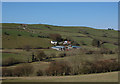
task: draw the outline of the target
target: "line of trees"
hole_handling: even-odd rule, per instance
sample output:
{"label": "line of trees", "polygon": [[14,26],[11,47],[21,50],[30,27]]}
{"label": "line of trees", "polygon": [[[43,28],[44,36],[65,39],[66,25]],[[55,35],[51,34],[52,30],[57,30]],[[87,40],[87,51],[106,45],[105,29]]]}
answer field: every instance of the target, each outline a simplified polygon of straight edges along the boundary
{"label": "line of trees", "polygon": [[[74,63],[74,66],[72,66],[69,62],[65,61],[55,61],[50,63],[49,67],[44,70],[45,71],[38,69],[40,70],[36,71],[36,75],[39,76],[47,75],[48,76],[58,76],[73,75],[84,74],[99,73],[110,72],[115,71],[119,71],[120,69],[118,62],[118,61],[115,60],[117,59],[108,59],[106,60],[100,60],[93,62],[84,61],[79,63],[78,62]],[[34,70],[33,65],[29,64],[23,64],[25,65],[21,65],[14,67],[16,68],[1,68],[3,69],[2,72],[2,76],[18,76],[16,77],[25,76],[29,76],[33,74]]]}

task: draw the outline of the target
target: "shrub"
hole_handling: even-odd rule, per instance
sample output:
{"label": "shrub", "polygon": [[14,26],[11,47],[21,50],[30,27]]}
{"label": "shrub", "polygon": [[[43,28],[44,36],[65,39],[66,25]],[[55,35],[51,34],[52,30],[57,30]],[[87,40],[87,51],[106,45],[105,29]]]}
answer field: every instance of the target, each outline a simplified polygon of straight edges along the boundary
{"label": "shrub", "polygon": [[38,37],[42,38],[41,34],[40,36],[39,34]]}
{"label": "shrub", "polygon": [[37,76],[43,76],[43,71],[42,70],[38,70],[37,72]]}
{"label": "shrub", "polygon": [[20,63],[20,61],[16,59],[11,57],[12,58],[8,58],[4,60],[2,60],[2,66],[8,66]]}
{"label": "shrub", "polygon": [[92,44],[92,45],[96,47],[100,47],[100,41],[96,39],[93,39]]}
{"label": "shrub", "polygon": [[80,69],[79,74],[88,74],[92,72],[91,69],[91,65],[92,63],[87,61],[86,62],[82,62],[81,64],[81,68]]}
{"label": "shrub", "polygon": [[2,75],[3,77],[8,76],[13,76],[13,70],[10,68],[2,68]]}
{"label": "shrub", "polygon": [[114,71],[118,70],[118,62],[117,61],[112,59],[110,59],[106,60],[96,61],[97,62],[93,63],[91,67],[92,67],[94,73],[108,72]]}
{"label": "shrub", "polygon": [[100,51],[101,54],[115,54],[115,52],[106,48],[101,48]]}
{"label": "shrub", "polygon": [[25,45],[23,49],[24,50],[28,52],[31,50],[31,46],[29,45]]}
{"label": "shrub", "polygon": [[59,57],[65,57],[66,55],[66,53],[61,53],[60,52]]}
{"label": "shrub", "polygon": [[45,55],[44,51],[39,51],[37,54],[37,59],[38,57],[39,61],[41,61],[46,58],[46,53]]}
{"label": "shrub", "polygon": [[45,70],[46,71],[46,75],[58,76],[59,75],[69,75],[71,71],[71,67],[69,66],[67,62],[63,61],[60,62],[54,61],[55,62],[51,62],[50,66],[48,66],[50,67]]}
{"label": "shrub", "polygon": [[49,38],[49,36],[45,35],[38,35],[39,38]]}
{"label": "shrub", "polygon": [[90,63],[88,59],[92,57],[87,58],[83,56],[85,55],[82,56],[75,56],[71,58],[67,59],[70,61],[71,69],[71,74],[74,75],[83,74],[87,74],[91,72],[90,69],[91,71],[91,61]]}
{"label": "shrub", "polygon": [[61,35],[59,34],[50,34],[49,37],[54,40],[59,42],[63,40]]}
{"label": "shrub", "polygon": [[33,62],[37,61],[35,60],[35,56],[33,52],[32,55],[32,62]]}
{"label": "shrub", "polygon": [[30,34],[30,37],[34,37],[34,35],[32,34]]}
{"label": "shrub", "polygon": [[18,34],[18,36],[23,36],[20,34]]}
{"label": "shrub", "polygon": [[47,27],[49,29],[51,29],[51,27],[47,25],[44,26]]}
{"label": "shrub", "polygon": [[[31,51],[31,46],[29,45],[25,45],[23,49],[24,50],[28,52]],[[30,60],[29,62],[30,58],[29,60],[30,56],[29,58],[30,55],[28,53],[27,57],[27,61],[29,64]]]}
{"label": "shrub", "polygon": [[95,52],[90,50],[85,53],[87,54],[93,54]]}
{"label": "shrub", "polygon": [[25,64],[23,65],[17,66],[15,67],[13,73],[14,71],[14,76],[19,76],[17,77],[22,76],[28,76],[33,73],[33,66],[29,64]]}
{"label": "shrub", "polygon": [[5,32],[3,33],[6,35],[11,35],[9,33]]}

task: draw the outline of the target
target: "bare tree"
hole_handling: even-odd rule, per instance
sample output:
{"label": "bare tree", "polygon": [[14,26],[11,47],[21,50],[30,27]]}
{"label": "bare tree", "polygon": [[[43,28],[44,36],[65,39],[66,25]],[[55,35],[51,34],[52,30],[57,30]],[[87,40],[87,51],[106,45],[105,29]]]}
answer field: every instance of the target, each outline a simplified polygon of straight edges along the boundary
{"label": "bare tree", "polygon": [[41,61],[46,58],[46,53],[45,55],[44,51],[38,51],[37,53],[37,57],[39,60],[40,61]]}
{"label": "bare tree", "polygon": [[29,59],[29,55],[30,57],[29,53],[31,49],[30,45],[25,45],[23,49],[24,50],[27,52],[27,58],[28,64],[30,62]]}

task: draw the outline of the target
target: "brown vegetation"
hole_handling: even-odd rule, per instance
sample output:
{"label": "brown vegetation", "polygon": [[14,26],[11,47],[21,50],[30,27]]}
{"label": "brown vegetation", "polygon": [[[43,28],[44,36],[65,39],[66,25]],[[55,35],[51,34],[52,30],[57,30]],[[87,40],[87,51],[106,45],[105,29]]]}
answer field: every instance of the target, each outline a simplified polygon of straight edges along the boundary
{"label": "brown vegetation", "polygon": [[62,36],[59,34],[50,34],[49,37],[54,40],[59,42],[62,41]]}
{"label": "brown vegetation", "polygon": [[69,75],[71,71],[71,67],[69,66],[67,62],[63,61],[57,62],[59,61],[54,61],[56,62],[51,62],[50,66],[48,66],[50,67],[46,69],[46,75],[52,76],[65,75]]}

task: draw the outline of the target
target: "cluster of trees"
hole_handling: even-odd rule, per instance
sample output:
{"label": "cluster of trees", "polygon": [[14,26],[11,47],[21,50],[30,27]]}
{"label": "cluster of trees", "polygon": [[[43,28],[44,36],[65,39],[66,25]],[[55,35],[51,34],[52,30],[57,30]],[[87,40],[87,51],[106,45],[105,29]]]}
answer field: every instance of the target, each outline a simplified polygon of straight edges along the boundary
{"label": "cluster of trees", "polygon": [[108,30],[115,30],[112,28],[108,28]]}
{"label": "cluster of trees", "polygon": [[14,67],[16,68],[2,68],[2,76],[19,76],[17,77],[22,76],[28,76],[32,74],[34,70],[32,65],[28,64],[23,64],[25,65],[21,65]]}
{"label": "cluster of trees", "polygon": [[72,67],[71,70],[72,68],[71,73],[72,75],[85,74],[98,73],[102,73],[107,72],[116,71],[120,70],[120,66],[119,68],[118,64],[119,66],[118,61],[115,60],[117,59],[109,59],[105,60],[101,60],[91,61],[93,62],[89,61],[84,61],[86,60],[82,61],[75,61],[71,63]]}
{"label": "cluster of trees", "polygon": [[59,42],[62,41],[63,41],[63,39],[61,35],[59,34],[50,34],[49,37],[54,40]]}
{"label": "cluster of trees", "polygon": [[[94,62],[83,61],[79,61],[79,64],[78,62],[74,63],[72,61],[72,64],[67,62],[68,61],[54,61],[50,63],[49,67],[44,70],[45,71],[41,70],[36,71],[36,75],[39,76],[47,75],[48,76],[57,76],[72,75],[85,74],[98,73],[116,71],[120,70],[120,68],[118,63],[119,62],[115,60],[117,59],[108,59],[106,60],[98,60]],[[17,77],[24,76],[31,76],[29,75],[33,74],[34,70],[33,66],[30,64],[23,64],[25,65],[21,65],[14,67],[16,68],[3,68],[2,76],[19,76]]]}
{"label": "cluster of trees", "polygon": [[[71,44],[78,46],[80,45],[80,44],[69,37],[63,38],[62,37],[60,34],[50,34],[49,37],[50,38],[54,40],[55,41],[61,42],[62,41],[71,41]],[[58,43],[57,45],[59,45]]]}
{"label": "cluster of trees", "polygon": [[65,75],[70,75],[71,69],[71,68],[68,64],[67,62],[63,61],[58,61],[60,62],[56,61],[54,62],[50,62],[52,63],[48,66],[50,67],[45,70],[46,74],[46,75],[51,76]]}
{"label": "cluster of trees", "polygon": [[91,72],[94,73],[98,73],[105,72],[118,71],[119,70],[118,61],[115,60],[117,59],[110,59],[106,60],[97,61],[94,63],[92,63],[91,69],[92,67]]}

